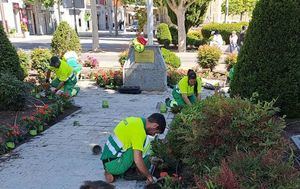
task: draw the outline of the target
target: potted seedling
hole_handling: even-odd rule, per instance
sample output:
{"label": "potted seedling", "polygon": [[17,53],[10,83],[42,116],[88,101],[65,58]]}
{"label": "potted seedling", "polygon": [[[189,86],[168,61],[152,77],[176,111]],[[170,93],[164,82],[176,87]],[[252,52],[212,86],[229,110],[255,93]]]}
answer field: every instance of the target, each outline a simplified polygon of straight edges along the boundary
{"label": "potted seedling", "polygon": [[7,134],[6,147],[9,149],[14,149],[15,147],[15,141],[18,136],[20,136],[20,130],[18,125],[13,125],[9,127],[8,130]]}
{"label": "potted seedling", "polygon": [[102,108],[109,108],[109,104],[107,100],[103,100],[102,103]]}

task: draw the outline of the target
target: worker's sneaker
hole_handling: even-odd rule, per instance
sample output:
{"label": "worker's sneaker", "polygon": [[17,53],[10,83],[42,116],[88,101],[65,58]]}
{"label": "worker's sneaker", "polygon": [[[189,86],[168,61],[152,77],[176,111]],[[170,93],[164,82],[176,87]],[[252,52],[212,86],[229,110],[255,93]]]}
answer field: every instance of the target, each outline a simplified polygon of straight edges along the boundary
{"label": "worker's sneaker", "polygon": [[143,181],[147,179],[144,175],[143,175],[135,168],[131,168],[125,172],[123,178],[126,180],[136,180]]}
{"label": "worker's sneaker", "polygon": [[115,182],[114,181],[114,176],[111,174],[105,171],[104,175],[105,175],[106,182],[111,183]]}

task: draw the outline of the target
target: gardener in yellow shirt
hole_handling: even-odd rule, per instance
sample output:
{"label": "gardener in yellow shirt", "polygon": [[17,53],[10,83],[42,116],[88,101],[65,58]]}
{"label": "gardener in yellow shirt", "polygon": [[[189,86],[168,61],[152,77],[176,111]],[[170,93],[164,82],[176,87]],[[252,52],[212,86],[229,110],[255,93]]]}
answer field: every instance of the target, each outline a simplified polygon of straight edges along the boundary
{"label": "gardener in yellow shirt", "polygon": [[175,100],[166,99],[166,102],[167,106],[177,105],[178,106],[191,105],[197,101],[197,100],[200,101],[201,99],[200,92],[201,94],[202,86],[202,82],[200,77],[197,77],[196,73],[193,70],[189,69],[186,77],[185,75],[179,82],[177,86],[173,88],[172,95],[174,99]]}
{"label": "gardener in yellow shirt", "polygon": [[51,86],[55,88],[53,91],[55,93],[62,88],[63,88],[64,93],[70,95],[68,96],[73,96],[77,94],[79,92],[79,88],[75,86],[77,82],[77,80],[76,76],[73,71],[73,68],[67,64],[68,63],[64,60],[60,60],[57,56],[53,56],[50,61],[50,66],[47,72],[46,79],[46,83],[49,83],[49,79],[51,75],[51,72],[55,72],[56,78],[52,81]]}
{"label": "gardener in yellow shirt", "polygon": [[158,113],[154,113],[146,119],[139,117],[129,117],[121,121],[115,128],[112,135],[108,139],[104,147],[101,157],[104,167],[105,171],[105,175],[106,181],[110,183],[114,181],[116,176],[121,176],[134,165],[135,165],[140,173],[144,175],[148,183],[154,182],[153,178],[148,170],[150,166],[149,158],[146,152],[151,144],[149,142],[147,145],[147,135],[154,136],[157,134],[161,134],[164,132],[166,125],[166,121],[163,115]]}

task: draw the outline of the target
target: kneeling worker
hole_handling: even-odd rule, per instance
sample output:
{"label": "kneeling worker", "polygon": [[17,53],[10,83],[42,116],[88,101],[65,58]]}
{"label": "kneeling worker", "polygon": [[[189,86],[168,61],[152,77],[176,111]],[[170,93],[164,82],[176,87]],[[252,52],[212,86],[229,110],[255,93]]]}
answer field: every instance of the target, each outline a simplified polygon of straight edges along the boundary
{"label": "kneeling worker", "polygon": [[49,83],[49,79],[53,70],[54,74],[55,72],[56,78],[52,81],[51,86],[55,88],[52,93],[57,93],[62,87],[64,92],[64,93],[69,95],[70,97],[72,96],[76,96],[79,91],[79,87],[75,87],[76,83],[77,83],[77,79],[73,71],[73,69],[70,65],[69,66],[65,60],[60,60],[57,56],[53,56],[50,61],[50,66],[47,72],[46,79],[46,83]]}
{"label": "kneeling worker", "polygon": [[[139,117],[129,117],[123,120],[116,126],[114,130],[114,134],[109,137],[104,147],[101,157],[104,167],[105,171],[105,175],[106,181],[110,183],[114,181],[115,176],[122,175],[128,170],[135,164],[139,172],[143,174],[147,180],[147,183],[153,183],[154,181],[152,176],[148,170],[150,166],[150,164],[147,157],[143,157],[145,150],[144,146],[146,141],[147,135],[154,136],[157,134],[161,134],[164,132],[166,125],[166,121],[164,115],[157,113],[153,113],[155,114],[150,115],[147,119]],[[148,165],[149,167],[145,166]]]}
{"label": "kneeling worker", "polygon": [[201,97],[200,95],[202,88],[202,82],[200,77],[197,77],[196,73],[193,70],[189,69],[187,75],[182,78],[174,88],[172,92],[173,100],[170,100],[168,97],[166,100],[166,105],[170,107],[172,107],[172,105],[182,106],[187,105],[191,105],[197,101],[201,101]]}

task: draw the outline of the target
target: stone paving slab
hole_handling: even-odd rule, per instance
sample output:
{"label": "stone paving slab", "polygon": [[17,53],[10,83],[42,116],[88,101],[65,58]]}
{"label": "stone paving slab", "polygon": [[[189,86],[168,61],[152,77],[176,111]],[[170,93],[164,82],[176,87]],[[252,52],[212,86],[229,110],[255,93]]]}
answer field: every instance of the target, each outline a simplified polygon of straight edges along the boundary
{"label": "stone paving slab", "polygon": [[[165,98],[170,96],[171,90],[162,93],[154,92],[144,93],[137,95],[133,95],[119,94],[112,90],[103,90],[95,86],[94,82],[88,81],[80,81],[79,83],[81,90],[79,94],[75,99],[75,103],[82,107],[80,112],[68,117],[61,121],[27,143],[23,144],[13,151],[14,157],[4,162],[0,163],[0,189],[74,189],[79,188],[83,181],[90,180],[104,180],[103,167],[98,156],[92,155],[90,145],[94,143],[104,143],[116,124],[123,118],[130,116],[142,116],[146,117],[157,111],[156,106],[157,102],[164,101]],[[118,180],[114,183],[117,188],[128,189],[134,189],[143,188],[143,182]],[[106,109],[101,108],[101,104],[102,100],[108,100],[110,108]],[[170,113],[165,114],[168,124],[174,116]],[[210,95],[211,91],[203,90],[203,97]],[[74,121],[78,121],[80,126],[73,126]]]}

